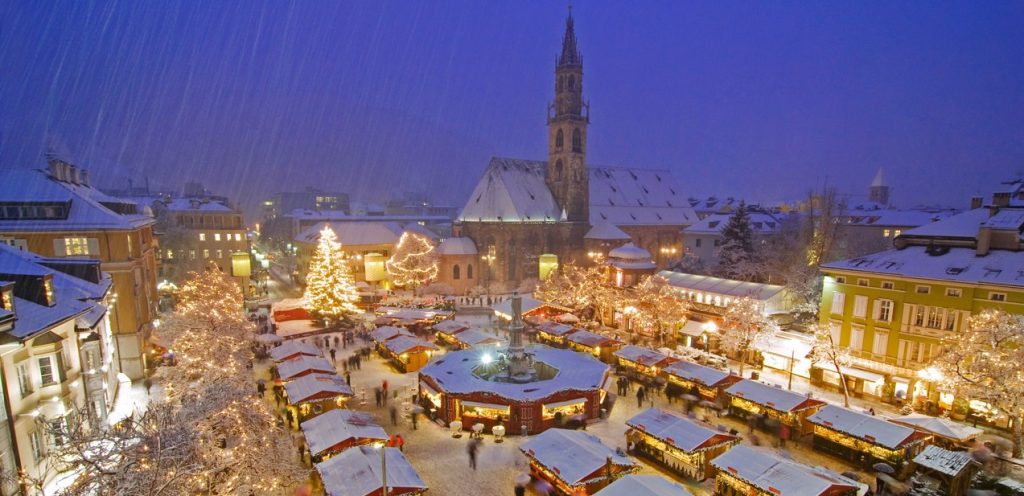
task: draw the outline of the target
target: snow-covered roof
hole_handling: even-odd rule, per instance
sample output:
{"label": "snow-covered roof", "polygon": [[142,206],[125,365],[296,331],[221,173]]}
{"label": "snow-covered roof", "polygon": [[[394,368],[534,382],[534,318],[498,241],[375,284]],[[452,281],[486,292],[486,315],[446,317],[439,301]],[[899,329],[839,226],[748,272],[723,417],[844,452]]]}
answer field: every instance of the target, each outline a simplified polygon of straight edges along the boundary
{"label": "snow-covered roof", "polygon": [[413,320],[428,320],[433,319],[439,316],[443,317],[450,316],[453,312],[441,310],[410,308],[393,308],[383,307],[378,309],[379,312],[383,312],[389,318]]}
{"label": "snow-covered roof", "polygon": [[952,477],[960,475],[963,470],[971,465],[975,462],[970,453],[963,451],[951,451],[935,445],[929,445],[913,459],[913,462],[921,466]]}
{"label": "snow-covered roof", "polygon": [[326,461],[317,464],[316,468],[320,474],[327,496],[368,496],[382,492],[382,465],[379,449],[385,449],[386,474],[388,488],[398,490],[419,489],[426,490],[427,486],[403,454],[396,448],[378,448],[370,446],[359,446],[344,451]]}
{"label": "snow-covered roof", "polygon": [[915,413],[908,415],[902,416],[891,419],[892,422],[916,428],[941,437],[958,441],[966,441],[974,438],[984,432],[982,429],[977,428],[956,422],[950,419],[934,417],[922,414]]}
{"label": "snow-covered roof", "polygon": [[370,440],[386,441],[388,436],[384,429],[374,421],[373,417],[368,413],[342,409],[333,409],[310,419],[303,421],[300,425],[313,456],[319,455],[341,444],[348,442],[354,442],[364,444],[359,441]]}
{"label": "snow-covered roof", "polygon": [[[69,231],[104,230],[132,230],[155,223],[154,219],[138,212],[138,206],[134,203],[107,195],[89,186],[60,181],[51,178],[46,171],[12,167],[0,168],[0,203],[19,204],[41,202],[51,204],[65,204],[67,208],[66,217],[50,219],[0,219],[0,232]],[[127,213],[123,214],[111,209],[123,207]]]}
{"label": "snow-covered roof", "polygon": [[537,325],[537,328],[547,334],[559,337],[571,334],[579,330],[571,325],[552,321],[548,321]]}
{"label": "snow-covered roof", "polygon": [[663,362],[676,360],[660,352],[633,345],[628,345],[614,352],[614,356],[645,366],[663,365]]}
{"label": "snow-covered roof", "polygon": [[605,336],[584,330],[580,330],[570,334],[566,338],[567,341],[590,347],[605,346],[610,344],[621,343],[617,339]]}
{"label": "snow-covered roof", "polygon": [[987,227],[996,230],[1011,230],[1019,232],[1024,223],[1024,209],[1012,208],[1004,208],[999,210],[982,223],[982,227]]}
{"label": "snow-covered roof", "polygon": [[851,259],[827,263],[821,266],[825,269],[841,270],[970,284],[984,284],[1008,286],[1024,286],[1024,251],[994,250],[983,256],[977,256],[975,249],[964,247],[949,247],[934,254],[928,254],[928,246],[909,246],[902,249],[885,251]]}
{"label": "snow-covered roof", "polygon": [[[589,166],[590,223],[595,225],[605,222],[615,225],[688,225],[696,221],[696,216],[669,171],[611,167]],[[555,200],[545,181],[547,162],[495,157],[490,162],[457,219],[464,222],[553,222],[561,220],[562,209]]]}
{"label": "snow-covered roof", "polygon": [[691,453],[738,440],[736,436],[714,430],[680,416],[672,412],[658,408],[650,408],[634,416],[626,421],[627,425],[644,432],[681,450]]}
{"label": "snow-covered roof", "polygon": [[620,455],[616,450],[605,445],[596,437],[581,431],[575,431],[555,428],[547,430],[522,444],[520,450],[551,471],[556,473],[561,480],[572,486],[578,485],[596,477],[594,473],[603,472],[610,457],[612,465],[624,466],[631,470],[640,467],[635,461],[628,457]]}
{"label": "snow-covered roof", "polygon": [[884,173],[882,168],[879,168],[870,185],[872,187],[884,187],[888,185],[885,179]]}
{"label": "snow-covered roof", "polygon": [[898,449],[915,439],[917,432],[912,428],[890,422],[882,418],[858,412],[833,405],[827,405],[807,418],[809,422],[891,449]]}
{"label": "snow-covered roof", "polygon": [[321,357],[310,357],[305,355],[301,355],[297,357],[277,364],[278,375],[284,380],[290,380],[299,376],[311,373],[322,373],[331,374],[336,373],[335,367],[325,359]]}
{"label": "snow-covered roof", "polygon": [[652,475],[635,475],[631,474],[621,478],[595,493],[595,496],[690,496],[693,494],[679,484],[670,481],[660,476]]}
{"label": "snow-covered roof", "polygon": [[736,298],[746,297],[762,301],[769,300],[786,289],[782,286],[733,280],[701,275],[662,270],[657,275],[667,280],[669,284],[681,290],[698,291]]}
{"label": "snow-covered roof", "polygon": [[842,221],[844,225],[855,226],[886,227],[907,229],[927,225],[941,220],[950,217],[951,211],[918,210],[910,209],[905,210],[893,209],[881,209],[864,211],[854,210],[846,211]]}
{"label": "snow-covered roof", "polygon": [[473,370],[482,363],[483,355],[493,353],[479,348],[450,352],[434,360],[420,370],[420,375],[428,377],[448,393],[467,394],[478,392],[490,392],[516,401],[542,400],[556,394],[571,391],[595,390],[601,388],[609,370],[609,366],[584,353],[535,345],[528,347],[527,351],[533,353],[536,360],[557,369],[557,373],[551,379],[525,383],[497,382],[483,379],[473,374]]}
{"label": "snow-covered roof", "polygon": [[384,326],[376,329],[370,333],[370,337],[377,342],[383,342],[401,336],[408,336],[410,337],[415,336],[406,329],[390,326]]}
{"label": "snow-covered roof", "polygon": [[696,382],[708,386],[715,386],[732,378],[739,380],[739,376],[731,374],[730,372],[716,369],[684,360],[681,360],[667,366],[663,369],[666,373],[686,380]]}
{"label": "snow-covered roof", "polygon": [[334,221],[332,222],[320,222],[305,229],[296,236],[295,241],[303,243],[318,243],[320,234],[325,226],[329,226],[335,233],[343,248],[347,246],[380,245],[393,245],[397,243],[402,232],[400,224],[389,222],[356,222]]}
{"label": "snow-covered roof", "polygon": [[469,324],[452,320],[444,320],[437,323],[432,326],[435,331],[441,332],[447,334],[452,334],[471,328]]}
{"label": "snow-covered roof", "polygon": [[619,240],[630,240],[631,238],[628,234],[609,222],[606,221],[595,224],[584,236],[585,239],[606,240],[610,240],[614,241]]}
{"label": "snow-covered roof", "polygon": [[168,211],[177,212],[193,211],[200,212],[211,212],[232,213],[237,211],[220,201],[206,199],[192,198],[177,198],[167,201],[162,201]]}
{"label": "snow-covered roof", "polygon": [[436,249],[440,255],[475,255],[478,253],[477,248],[473,240],[467,237],[450,237],[441,242]]}
{"label": "snow-covered roof", "polygon": [[900,237],[915,237],[968,238],[973,239],[977,237],[979,226],[989,218],[989,210],[984,207],[966,211],[932,223],[926,224],[914,229],[903,232]]}
{"label": "snow-covered roof", "polygon": [[419,234],[424,236],[431,240],[436,242],[439,238],[439,237],[436,233],[424,226],[419,224],[418,222],[410,222],[405,224],[402,228],[402,232],[409,232]]}
{"label": "snow-covered roof", "polygon": [[76,320],[76,326],[81,329],[91,329],[95,327],[106,314],[108,307],[98,303],[93,303],[90,308],[86,313],[79,316]]}
{"label": "snow-covered roof", "polygon": [[793,392],[751,380],[746,379],[740,381],[728,388],[725,392],[730,395],[740,397],[758,404],[767,406],[776,410],[786,412],[801,410],[825,404],[821,401],[811,398],[806,395]]}
{"label": "snow-covered roof", "polygon": [[501,338],[496,336],[475,328],[471,328],[460,332],[455,335],[455,339],[466,345],[471,347],[481,345],[499,344],[505,341]]}
{"label": "snow-covered roof", "polygon": [[714,459],[710,462],[718,469],[739,478],[763,491],[788,496],[820,496],[840,493],[846,490],[858,488],[858,483],[822,467],[812,467],[783,459],[767,451],[742,445],[737,445]]}
{"label": "snow-covered roof", "polygon": [[344,379],[334,374],[323,374],[315,373],[296,379],[285,384],[287,394],[289,402],[294,405],[312,400],[338,396],[353,396],[353,391]]}
{"label": "snow-covered roof", "polygon": [[632,243],[627,243],[609,251],[608,255],[610,258],[614,258],[626,260],[635,260],[650,261],[651,259],[651,253],[645,249],[637,247]]}
{"label": "snow-covered roof", "polygon": [[[547,306],[565,311],[569,311],[567,309],[526,296],[522,296],[521,310],[524,315],[541,307]],[[492,310],[497,314],[506,318],[511,318],[512,314],[511,302],[511,298],[492,305]]]}
{"label": "snow-covered roof", "polygon": [[271,359],[277,362],[283,361],[297,355],[304,355],[314,357],[321,356],[320,350],[316,346],[297,340],[290,340],[270,350]]}
{"label": "snow-covered roof", "polygon": [[393,353],[398,354],[414,351],[429,350],[438,350],[437,346],[418,337],[410,336],[398,336],[384,342],[384,346]]}
{"label": "snow-covered roof", "polygon": [[[700,220],[683,230],[684,234],[694,235],[695,234],[710,234],[714,235],[721,234],[727,224],[734,213],[729,213],[725,214],[712,214]],[[773,233],[779,228],[780,224],[779,220],[772,215],[767,213],[756,211],[748,211],[751,228],[754,233],[763,235]]]}

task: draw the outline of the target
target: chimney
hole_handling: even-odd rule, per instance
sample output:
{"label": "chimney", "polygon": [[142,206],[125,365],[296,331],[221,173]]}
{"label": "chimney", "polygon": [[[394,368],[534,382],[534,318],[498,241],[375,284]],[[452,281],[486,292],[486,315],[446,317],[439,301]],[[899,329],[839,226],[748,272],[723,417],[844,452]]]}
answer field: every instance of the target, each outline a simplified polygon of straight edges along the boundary
{"label": "chimney", "polygon": [[79,173],[81,184],[88,187],[91,187],[90,179],[88,170],[84,169],[80,169]]}
{"label": "chimney", "polygon": [[976,254],[978,256],[984,256],[988,254],[991,246],[991,241],[992,233],[990,227],[981,227],[978,232]]}
{"label": "chimney", "polygon": [[982,207],[983,201],[983,197],[979,196],[975,196],[970,199],[970,209],[972,210],[977,209]]}
{"label": "chimney", "polygon": [[65,181],[65,170],[67,164],[59,159],[54,158],[50,158],[48,163],[49,167],[49,173],[52,178],[59,181]]}
{"label": "chimney", "polygon": [[66,174],[65,181],[75,184],[79,184],[78,168],[75,166],[67,163],[66,168]]}

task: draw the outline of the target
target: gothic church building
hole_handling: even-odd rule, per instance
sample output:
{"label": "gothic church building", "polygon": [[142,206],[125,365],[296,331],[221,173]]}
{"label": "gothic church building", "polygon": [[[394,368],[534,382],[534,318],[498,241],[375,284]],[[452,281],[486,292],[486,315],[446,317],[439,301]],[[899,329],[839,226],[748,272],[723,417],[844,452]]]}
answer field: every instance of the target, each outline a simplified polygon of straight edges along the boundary
{"label": "gothic church building", "polygon": [[555,255],[558,263],[588,264],[598,253],[605,255],[612,249],[630,242],[650,253],[650,259],[663,268],[681,257],[683,249],[682,229],[698,220],[689,203],[669,171],[588,165],[586,153],[589,106],[583,95],[583,58],[578,48],[571,14],[567,19],[561,50],[555,65],[555,99],[548,109],[548,161],[493,157],[455,222],[453,236],[438,246],[442,257],[440,280],[460,292],[478,285],[512,290],[523,281],[539,277],[541,255]]}

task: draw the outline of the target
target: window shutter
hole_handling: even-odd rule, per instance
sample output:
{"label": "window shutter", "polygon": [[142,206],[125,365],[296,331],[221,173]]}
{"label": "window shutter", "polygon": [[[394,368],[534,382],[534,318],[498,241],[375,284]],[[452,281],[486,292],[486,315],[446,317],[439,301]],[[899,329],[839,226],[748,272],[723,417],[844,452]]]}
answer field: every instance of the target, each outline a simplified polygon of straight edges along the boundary
{"label": "window shutter", "polygon": [[59,378],[59,382],[63,383],[66,379],[64,363],[62,350],[55,355],[56,361],[57,373]]}
{"label": "window shutter", "polygon": [[88,244],[88,252],[90,256],[94,256],[99,257],[100,253],[99,242],[97,238],[88,238],[87,242]]}
{"label": "window shutter", "polygon": [[53,240],[54,254],[55,257],[64,257],[67,255],[66,250],[65,240],[62,238],[58,238]]}

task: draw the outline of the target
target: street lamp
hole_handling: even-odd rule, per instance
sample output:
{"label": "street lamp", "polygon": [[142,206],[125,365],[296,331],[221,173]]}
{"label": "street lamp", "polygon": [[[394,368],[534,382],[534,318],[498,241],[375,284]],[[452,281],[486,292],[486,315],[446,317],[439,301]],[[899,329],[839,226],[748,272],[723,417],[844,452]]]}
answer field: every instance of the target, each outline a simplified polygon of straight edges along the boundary
{"label": "street lamp", "polygon": [[383,441],[375,444],[379,450],[381,455],[382,491],[383,496],[388,496],[387,475],[386,452],[386,445]]}
{"label": "street lamp", "polygon": [[702,328],[704,333],[702,333],[705,343],[705,349],[706,353],[710,355],[710,334],[717,332],[717,325],[714,321],[710,321],[703,324]]}

